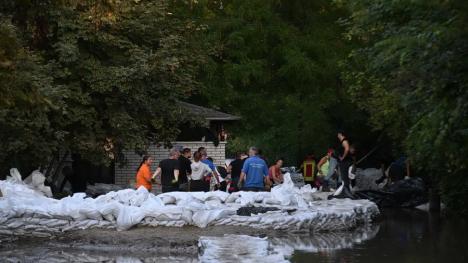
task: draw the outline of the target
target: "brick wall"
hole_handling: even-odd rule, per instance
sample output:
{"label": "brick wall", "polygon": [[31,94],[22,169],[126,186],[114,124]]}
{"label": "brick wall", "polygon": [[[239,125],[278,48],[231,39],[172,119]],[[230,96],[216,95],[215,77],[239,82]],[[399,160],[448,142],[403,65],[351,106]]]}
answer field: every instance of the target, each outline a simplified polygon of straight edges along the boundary
{"label": "brick wall", "polygon": [[[125,186],[129,186],[134,184],[135,180],[136,170],[138,166],[142,159],[142,156],[139,155],[132,151],[124,152],[127,160],[127,164],[122,168],[118,162],[115,166],[115,184]],[[174,142],[173,145],[180,145],[184,147],[192,149],[192,152],[196,151],[199,147],[206,147],[208,154],[208,156],[214,159],[215,165],[219,166],[223,166],[226,158],[225,154],[225,150],[226,142],[220,142],[218,146],[214,146],[213,142]],[[168,158],[169,150],[168,148],[164,148],[164,146],[157,147],[156,145],[151,145],[147,151],[147,152],[156,159],[152,167],[152,171],[154,172],[156,168],[158,163],[162,160]],[[156,193],[158,190],[156,187]]]}

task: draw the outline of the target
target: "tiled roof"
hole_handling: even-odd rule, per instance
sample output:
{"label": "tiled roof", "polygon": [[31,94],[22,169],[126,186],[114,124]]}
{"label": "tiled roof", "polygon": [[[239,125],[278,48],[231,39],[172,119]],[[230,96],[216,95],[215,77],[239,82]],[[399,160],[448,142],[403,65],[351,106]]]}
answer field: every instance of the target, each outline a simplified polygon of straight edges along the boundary
{"label": "tiled roof", "polygon": [[237,120],[241,119],[241,117],[233,115],[219,111],[213,109],[200,106],[185,102],[184,102],[179,101],[180,105],[190,111],[192,114],[201,116],[207,120],[214,121],[220,120],[227,121]]}

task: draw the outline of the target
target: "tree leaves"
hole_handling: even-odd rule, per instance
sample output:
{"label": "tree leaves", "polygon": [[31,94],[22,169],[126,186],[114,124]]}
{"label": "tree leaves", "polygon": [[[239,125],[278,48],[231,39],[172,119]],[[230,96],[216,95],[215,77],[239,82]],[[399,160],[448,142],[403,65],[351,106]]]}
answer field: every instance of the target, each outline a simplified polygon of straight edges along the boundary
{"label": "tree leaves", "polygon": [[331,117],[336,107],[350,102],[338,103],[338,95],[342,90],[339,80],[339,70],[336,64],[346,55],[347,49],[340,38],[343,29],[335,22],[343,10],[335,7],[328,1],[223,1],[223,9],[203,3],[195,5],[194,14],[210,14],[206,17],[198,15],[200,23],[209,25],[201,42],[208,46],[210,60],[201,77],[205,86],[201,93],[202,97],[215,107],[241,115],[242,119],[239,124],[231,128],[234,137],[229,146],[231,151],[245,150],[250,143],[262,148],[271,161],[280,156],[284,156],[292,165],[300,162],[306,153],[315,151],[318,156],[325,154],[326,148],[335,142],[335,130],[337,125]]}
{"label": "tree leaves", "polygon": [[[468,163],[465,157],[468,146],[468,139],[455,131],[464,130],[468,125],[467,119],[468,108],[466,101],[468,94],[466,84],[467,77],[466,70],[463,74],[459,69],[466,69],[468,40],[466,26],[466,6],[460,1],[364,1],[345,1],[352,13],[346,22],[348,35],[360,40],[360,45],[353,50],[347,64],[344,74],[350,93],[358,105],[369,112],[376,129],[384,129],[404,146],[406,154],[410,157],[421,174],[429,175],[434,182],[440,182],[442,186],[454,185],[446,182],[462,176],[466,182],[466,168]],[[449,192],[455,189],[442,188],[449,206],[460,203]],[[468,190],[458,191],[458,198],[466,200]]]}
{"label": "tree leaves", "polygon": [[[187,121],[176,102],[199,87],[195,77],[202,62],[202,55],[193,55],[196,50],[187,40],[195,29],[186,27],[187,19],[167,15],[170,1],[100,1],[21,1],[2,9],[3,14],[9,16],[2,25],[0,31],[4,45],[0,45],[0,58],[6,70],[1,72],[2,92],[2,103],[0,121],[3,125],[0,135],[7,145],[1,149],[8,149],[0,157],[0,168],[7,169],[12,165],[10,156],[33,167],[45,162],[55,151],[69,150],[97,163],[106,163],[110,161],[103,147],[110,139],[113,143],[115,152],[125,149],[142,150],[151,142],[170,141],[176,138],[180,124]],[[17,140],[12,141],[10,135],[17,134]]]}

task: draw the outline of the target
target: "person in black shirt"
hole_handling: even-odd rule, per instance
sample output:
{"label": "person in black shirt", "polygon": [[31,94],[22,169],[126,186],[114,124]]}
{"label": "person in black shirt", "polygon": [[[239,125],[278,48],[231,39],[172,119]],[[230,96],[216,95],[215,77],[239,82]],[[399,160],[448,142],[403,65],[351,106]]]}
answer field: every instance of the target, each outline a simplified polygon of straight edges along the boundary
{"label": "person in black shirt", "polygon": [[348,139],[343,131],[339,131],[337,134],[338,139],[341,145],[339,154],[338,159],[339,163],[338,167],[340,171],[340,176],[344,186],[340,194],[335,196],[335,198],[353,198],[353,195],[351,191],[351,186],[349,176],[349,168],[353,163],[352,154],[350,150],[350,144]]}
{"label": "person in black shirt", "polygon": [[185,147],[182,151],[180,156],[178,158],[180,171],[179,169],[179,181],[178,179],[179,186],[179,190],[182,191],[188,191],[188,177],[191,173],[191,163],[190,159],[192,154],[190,149]]}
{"label": "person in black shirt", "polygon": [[228,168],[228,172],[230,172],[232,182],[230,186],[234,188],[232,192],[237,191],[238,191],[237,187],[240,177],[241,171],[245,161],[248,156],[246,153],[242,153],[240,152],[236,154],[236,159],[229,164]]}
{"label": "person in black shirt", "polygon": [[169,159],[162,160],[159,165],[153,177],[157,177],[157,176],[161,175],[161,179],[162,191],[163,193],[170,192],[179,191],[179,173],[180,167],[179,163],[178,158],[180,154],[177,149],[174,148],[170,150]]}

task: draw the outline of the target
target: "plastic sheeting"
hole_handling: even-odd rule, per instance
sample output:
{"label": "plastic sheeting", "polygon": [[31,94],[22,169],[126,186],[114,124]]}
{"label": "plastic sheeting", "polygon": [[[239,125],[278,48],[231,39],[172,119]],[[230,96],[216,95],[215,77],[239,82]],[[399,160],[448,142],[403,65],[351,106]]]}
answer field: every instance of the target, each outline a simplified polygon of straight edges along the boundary
{"label": "plastic sheeting", "polygon": [[[177,226],[192,225],[200,227],[215,225],[247,226],[257,228],[302,230],[304,231],[341,230],[353,228],[358,225],[370,222],[379,211],[375,204],[367,200],[333,200],[315,201],[314,192],[308,185],[301,188],[295,187],[289,175],[285,175],[285,181],[282,185],[274,187],[271,192],[238,192],[230,194],[221,191],[211,192],[178,192],[166,193],[156,196],[141,187],[137,190],[129,189],[113,191],[95,198],[87,198],[83,192],[58,200],[46,197],[40,190],[22,182],[15,169],[12,169],[12,176],[0,182],[0,189],[4,195],[0,199],[0,234],[22,235],[27,233],[46,236],[53,232],[91,228],[116,228],[120,230],[126,230],[136,225],[157,226]],[[246,216],[237,215],[236,211],[242,206],[271,206],[280,210]]]}
{"label": "plastic sheeting", "polygon": [[380,207],[402,207],[409,208],[416,207],[425,203],[428,202],[428,193],[424,181],[420,178],[416,177],[412,177],[407,179],[399,180],[380,190],[368,190],[358,191],[354,194],[359,198],[364,198],[376,203]]}

